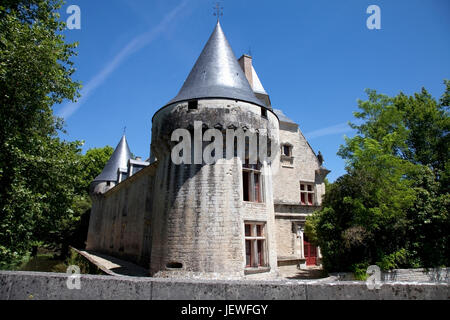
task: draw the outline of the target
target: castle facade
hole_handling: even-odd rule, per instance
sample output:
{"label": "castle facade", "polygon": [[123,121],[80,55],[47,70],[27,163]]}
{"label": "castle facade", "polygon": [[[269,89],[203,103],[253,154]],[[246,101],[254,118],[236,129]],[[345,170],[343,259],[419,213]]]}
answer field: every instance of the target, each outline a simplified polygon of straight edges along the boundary
{"label": "castle facade", "polygon": [[[324,180],[329,171],[322,166],[321,156],[317,156],[303,135],[298,125],[279,110],[272,108],[270,98],[263,86],[248,55],[236,59],[219,21],[178,95],[155,113],[152,120],[151,157],[146,161],[133,158],[124,135],[102,173],[91,183],[92,208],[86,249],[126,259],[147,267],[151,275],[160,277],[189,276],[240,278],[257,273],[269,276],[277,275],[282,268],[303,268],[320,264],[320,250],[309,243],[303,232],[306,217],[319,208],[325,191]],[[199,148],[203,151],[212,140],[218,142],[217,132],[223,133],[224,141],[220,141],[225,155],[210,165],[202,161],[194,163],[174,162],[174,149],[182,139],[173,139],[176,129],[184,129],[192,135],[192,148],[176,154],[182,156]],[[249,142],[244,143],[244,154],[237,152],[238,142],[231,146],[234,153],[226,155],[225,137],[230,130],[260,137],[263,132],[271,148],[270,158],[262,158],[253,163],[249,157]],[[222,152],[214,149],[213,155]]]}

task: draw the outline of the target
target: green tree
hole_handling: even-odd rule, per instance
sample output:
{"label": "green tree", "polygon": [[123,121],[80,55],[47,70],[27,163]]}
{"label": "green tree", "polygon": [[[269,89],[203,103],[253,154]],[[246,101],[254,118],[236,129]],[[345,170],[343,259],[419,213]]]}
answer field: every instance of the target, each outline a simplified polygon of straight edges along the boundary
{"label": "green tree", "polygon": [[110,158],[114,150],[111,146],[106,146],[102,148],[95,148],[89,149],[86,153],[82,158],[81,162],[82,172],[82,181],[80,193],[84,193],[87,195],[89,192],[89,187],[92,181],[101,173],[107,162]]}
{"label": "green tree", "polygon": [[79,84],[73,81],[71,77],[75,70],[71,58],[75,53],[76,44],[66,44],[61,33],[65,26],[59,19],[57,12],[62,3],[58,0],[7,0],[0,3],[0,196],[0,263],[7,264],[15,261],[28,251],[33,243],[40,241],[55,243],[60,240],[73,221],[79,218],[74,215],[73,202],[77,196],[76,189],[80,182],[80,149],[81,143],[61,141],[57,135],[62,129],[62,120],[54,117],[52,106],[67,99],[74,101],[78,96]]}
{"label": "green tree", "polygon": [[357,270],[372,264],[377,264],[384,269],[399,267],[407,267],[448,265],[450,255],[448,250],[449,226],[448,208],[449,198],[448,189],[449,163],[449,122],[448,109],[449,81],[445,81],[446,91],[439,102],[432,98],[425,89],[409,97],[401,93],[395,97],[381,95],[372,90],[367,90],[368,101],[358,101],[359,111],[355,113],[355,117],[363,120],[361,125],[350,124],[357,132],[355,137],[346,139],[346,144],[341,147],[338,154],[346,160],[346,174],[331,185],[323,201],[323,208],[308,219],[306,231],[322,249],[324,265],[328,270],[339,271]]}
{"label": "green tree", "polygon": [[75,221],[71,220],[69,232],[66,232],[66,236],[62,244],[63,249],[63,253],[68,253],[68,245],[81,249],[85,248],[85,242],[87,238],[91,208],[91,200],[89,194],[89,188],[91,183],[101,172],[110,158],[114,150],[111,146],[105,146],[107,147],[89,149],[85,155],[81,156],[80,165],[81,171],[79,175],[80,179],[80,182],[77,186],[77,196],[74,202],[73,208],[76,217],[81,217]]}

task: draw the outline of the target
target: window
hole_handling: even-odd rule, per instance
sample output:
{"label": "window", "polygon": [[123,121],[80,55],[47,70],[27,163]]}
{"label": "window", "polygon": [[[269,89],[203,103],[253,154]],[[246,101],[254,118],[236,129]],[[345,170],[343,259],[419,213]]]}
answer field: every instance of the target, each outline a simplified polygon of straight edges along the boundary
{"label": "window", "polygon": [[281,148],[282,148],[282,155],[289,157],[293,156],[292,155],[292,146],[287,144],[283,144]]}
{"label": "window", "polygon": [[249,268],[262,267],[267,266],[266,239],[265,238],[265,222],[255,223],[249,223],[245,222],[245,239],[246,261],[246,267]]}
{"label": "window", "polygon": [[243,164],[243,200],[250,202],[259,202],[259,203],[263,202],[263,191],[262,184],[261,165],[258,160],[258,164],[248,164],[248,160],[247,158]]}
{"label": "window", "polygon": [[267,118],[267,110],[265,108],[261,107],[261,115],[263,118]]}
{"label": "window", "polygon": [[302,205],[307,205],[311,206],[314,205],[315,198],[314,185],[311,183],[300,183],[300,201]]}
{"label": "window", "polygon": [[198,108],[198,100],[191,100],[193,101],[189,101],[188,104],[188,110],[197,110]]}

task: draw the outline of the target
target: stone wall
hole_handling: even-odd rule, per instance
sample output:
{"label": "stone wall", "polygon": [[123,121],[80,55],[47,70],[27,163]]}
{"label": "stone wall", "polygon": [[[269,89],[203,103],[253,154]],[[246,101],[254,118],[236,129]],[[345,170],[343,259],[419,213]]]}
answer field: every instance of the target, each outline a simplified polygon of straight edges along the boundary
{"label": "stone wall", "polygon": [[136,262],[148,268],[150,259],[151,233],[151,211],[153,198],[154,176],[157,163],[143,169],[134,175],[120,183],[104,194],[95,195],[94,194],[86,249],[105,253],[114,256]]}
{"label": "stone wall", "polygon": [[450,299],[449,284],[411,283],[384,283],[379,290],[369,290],[364,282],[342,282],[308,281],[293,280],[289,281],[233,281],[183,280],[82,275],[80,279],[81,289],[68,290],[67,285],[68,278],[65,274],[1,271],[0,276],[0,300],[56,300],[71,299],[78,300],[111,299],[162,300],[294,300],[359,300],[363,299],[378,300],[396,299],[425,300],[435,299],[446,300]]}
{"label": "stone wall", "polygon": [[449,274],[450,268],[444,268],[440,269],[398,269],[382,273],[382,280],[391,282],[400,281],[406,281],[429,282],[444,282],[449,283]]}
{"label": "stone wall", "polygon": [[274,178],[274,203],[300,204],[300,182],[309,182],[315,184],[316,199],[316,205],[320,205],[322,197],[325,191],[323,182],[316,174],[315,170],[319,169],[319,164],[316,155],[306,140],[296,124],[287,123],[281,122],[279,134],[280,145],[287,144],[292,145],[292,158],[290,162],[285,156],[280,161],[280,168]]}
{"label": "stone wall", "polygon": [[[320,208],[323,196],[325,192],[325,187],[322,176],[318,175],[316,172],[320,167],[317,157],[300,130],[297,124],[293,123],[280,122],[280,145],[285,144],[291,146],[292,157],[281,156],[278,173],[274,176],[274,196],[277,239],[278,260],[280,268],[293,268],[288,264],[295,265],[299,264],[306,266],[304,262],[305,260],[301,252],[301,243],[303,240],[299,234],[298,228],[303,226],[307,216]],[[314,185],[315,196],[314,205],[301,205],[300,192],[300,186],[301,182],[310,183]]]}
{"label": "stone wall", "polygon": [[295,232],[293,232],[292,221],[291,219],[277,219],[276,222],[277,248],[277,253],[279,257],[286,257],[290,256],[299,255],[300,253],[295,251],[297,250],[296,242],[299,241]]}
{"label": "stone wall", "polygon": [[[381,271],[381,280],[387,282],[421,282],[428,283],[426,282],[434,283],[438,282],[443,283],[449,283],[449,274],[450,268],[426,269],[420,268],[415,269],[396,269],[389,271]],[[354,274],[347,272],[343,272],[341,273],[333,273],[332,275],[337,277],[340,281],[351,281],[355,280]]]}

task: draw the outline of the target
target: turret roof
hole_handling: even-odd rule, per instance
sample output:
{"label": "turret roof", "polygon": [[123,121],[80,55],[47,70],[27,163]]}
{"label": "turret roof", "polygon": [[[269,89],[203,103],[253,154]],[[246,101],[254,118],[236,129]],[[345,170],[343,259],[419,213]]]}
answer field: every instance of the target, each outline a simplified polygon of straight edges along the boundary
{"label": "turret roof", "polygon": [[249,102],[264,107],[268,108],[264,103],[256,97],[228,42],[218,20],[214,30],[195,64],[177,96],[170,101],[167,105],[178,102],[204,98],[222,98]]}
{"label": "turret roof", "polygon": [[117,181],[117,174],[119,168],[127,168],[128,162],[132,157],[132,155],[127,142],[125,135],[123,135],[115,150],[101,173],[93,181]]}

